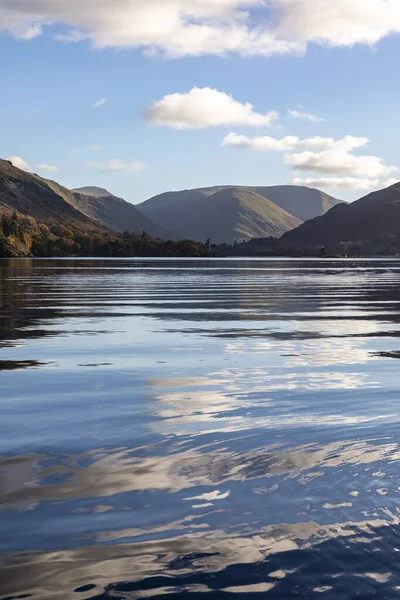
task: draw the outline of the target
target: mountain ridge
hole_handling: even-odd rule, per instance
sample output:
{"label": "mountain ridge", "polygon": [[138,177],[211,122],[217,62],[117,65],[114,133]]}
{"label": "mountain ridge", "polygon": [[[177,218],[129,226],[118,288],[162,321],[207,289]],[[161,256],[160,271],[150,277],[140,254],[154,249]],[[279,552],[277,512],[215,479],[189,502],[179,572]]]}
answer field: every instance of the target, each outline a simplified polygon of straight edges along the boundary
{"label": "mountain ridge", "polygon": [[[96,188],[92,186],[88,188],[80,188],[72,190],[74,197],[74,205],[87,216],[118,233],[126,231],[134,231],[138,233],[145,232],[153,237],[168,238],[172,235],[163,227],[158,225],[145,215],[134,205],[121,198],[114,195],[102,188]],[[88,194],[82,194],[79,190],[89,190]],[[101,195],[104,191],[107,195],[105,196]]]}
{"label": "mountain ridge", "polygon": [[384,242],[400,235],[400,182],[386,188],[373,192],[352,203],[334,207],[324,215],[304,223],[296,230],[283,235],[279,241],[279,246],[291,248],[306,244],[310,246],[322,245],[337,250],[341,244],[347,244]]}
{"label": "mountain ridge", "polygon": [[83,186],[85,187],[73,188],[71,190],[72,192],[82,194],[84,195],[98,198],[103,197],[109,197],[114,195],[106,189],[96,186]]}
{"label": "mountain ridge", "polygon": [[15,211],[21,214],[28,215],[44,223],[57,223],[65,225],[69,224],[80,231],[105,229],[119,233],[129,230],[141,235],[143,231],[154,237],[170,237],[164,229],[155,224],[132,204],[111,194],[102,188],[96,188],[98,194],[103,191],[110,195],[104,198],[99,196],[87,195],[70,190],[57,182],[26,171],[18,168],[9,161],[0,159],[0,207],[3,213],[9,213]]}
{"label": "mountain ridge", "polygon": [[187,222],[183,224],[184,237],[196,239],[199,230],[204,231],[205,239],[210,238],[213,243],[232,243],[239,239],[248,239],[256,234],[265,236],[278,234],[282,231],[298,226],[301,222],[268,200],[253,192],[243,193],[233,188],[219,190],[212,197],[212,206],[204,203],[204,199],[197,200],[196,221],[190,215]]}
{"label": "mountain ridge", "polygon": [[[262,236],[280,236],[298,226],[308,218],[323,214],[333,206],[343,202],[316,189],[297,186],[233,186],[227,185],[190,189],[160,194],[137,205],[138,209],[155,222],[163,225],[178,237],[188,237],[203,241],[209,238],[216,244],[224,243],[229,244]],[[226,204],[226,214],[221,216],[220,207],[217,203],[223,190],[231,196],[231,205]],[[215,225],[218,220],[223,224],[219,233]],[[208,213],[208,222],[203,221],[203,213]],[[227,221],[231,224],[230,230],[227,226]],[[240,197],[239,205],[235,202]],[[249,211],[253,213],[250,218]]]}
{"label": "mountain ridge", "polygon": [[10,212],[14,211],[31,216],[41,222],[48,223],[72,224],[79,230],[84,231],[88,229],[101,228],[99,224],[94,222],[76,208],[71,200],[72,192],[54,181],[45,179],[36,174],[27,172],[14,166],[10,161],[0,159],[0,199],[2,212]]}
{"label": "mountain ridge", "polygon": [[234,248],[230,248],[228,253],[234,255],[259,256],[398,256],[400,252],[400,181],[388,187],[372,192],[350,204],[340,204],[333,207],[325,214],[305,222],[295,229],[285,233],[278,239],[272,237],[253,239]]}

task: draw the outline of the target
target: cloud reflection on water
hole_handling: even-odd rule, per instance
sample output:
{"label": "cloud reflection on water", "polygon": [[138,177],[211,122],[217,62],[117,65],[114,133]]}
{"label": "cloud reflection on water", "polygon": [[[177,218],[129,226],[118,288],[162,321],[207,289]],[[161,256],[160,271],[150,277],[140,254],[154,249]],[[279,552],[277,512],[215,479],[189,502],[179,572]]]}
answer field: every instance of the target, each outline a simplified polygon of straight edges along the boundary
{"label": "cloud reflection on water", "polygon": [[0,271],[3,288],[0,345],[10,360],[58,359],[57,374],[46,368],[0,373],[8,388],[8,426],[4,431],[0,471],[0,510],[4,525],[0,549],[1,595],[31,594],[33,600],[85,598],[137,598],[186,594],[259,594],[288,600],[298,593],[304,597],[348,598],[348,590],[364,599],[380,585],[388,597],[400,583],[395,553],[399,528],[398,464],[400,460],[397,367],[394,360],[399,332],[398,269],[388,264],[336,262],[170,261],[36,261],[18,266],[18,261]]}

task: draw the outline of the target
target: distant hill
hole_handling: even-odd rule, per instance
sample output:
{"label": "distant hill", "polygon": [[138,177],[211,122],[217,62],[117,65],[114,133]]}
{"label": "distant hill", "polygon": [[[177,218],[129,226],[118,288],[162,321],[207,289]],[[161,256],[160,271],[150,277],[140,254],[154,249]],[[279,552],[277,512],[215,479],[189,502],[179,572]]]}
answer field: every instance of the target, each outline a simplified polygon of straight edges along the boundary
{"label": "distant hill", "polygon": [[350,204],[340,204],[334,207],[324,215],[308,220],[295,229],[284,234],[278,239],[271,237],[255,238],[228,250],[228,254],[251,256],[285,256],[289,255],[308,256],[333,256],[337,255],[360,256],[392,256],[400,254],[400,182],[389,187],[372,193]]}
{"label": "distant hill", "polygon": [[209,237],[213,243],[223,242],[232,243],[237,240],[248,239],[257,236],[279,236],[283,232],[298,226],[301,222],[269,200],[249,190],[243,190],[235,188],[227,188],[219,191],[212,195],[209,202],[197,201],[190,206],[196,206],[196,219],[191,218],[183,225],[181,233],[190,239],[204,240]]}
{"label": "distant hill", "polygon": [[295,230],[287,233],[279,239],[279,247],[290,249],[295,248],[325,246],[328,251],[351,250],[351,246],[357,246],[367,252],[378,252],[389,253],[392,245],[394,250],[400,246],[400,182],[389,187],[372,193],[350,204],[344,204],[336,206],[323,216],[307,221]]}
{"label": "distant hill", "polygon": [[324,214],[336,205],[345,203],[317,189],[307,187],[288,185],[281,186],[259,187],[249,188],[264,196],[282,208],[302,221],[305,221]]}
{"label": "distant hill", "polygon": [[150,199],[136,206],[144,215],[171,231],[176,238],[189,238],[203,241],[209,238],[216,244],[237,242],[258,237],[279,236],[297,227],[305,220],[323,214],[341,201],[315,189],[297,186],[252,187],[236,186],[216,186],[209,188],[204,188],[165,193]]}
{"label": "distant hill", "polygon": [[132,204],[112,194],[105,189],[91,186],[93,187],[85,187],[72,190],[73,196],[72,202],[76,208],[92,219],[98,221],[115,232],[134,231],[141,234],[144,231],[154,237],[167,238],[171,237],[171,233],[165,228],[155,223]]}

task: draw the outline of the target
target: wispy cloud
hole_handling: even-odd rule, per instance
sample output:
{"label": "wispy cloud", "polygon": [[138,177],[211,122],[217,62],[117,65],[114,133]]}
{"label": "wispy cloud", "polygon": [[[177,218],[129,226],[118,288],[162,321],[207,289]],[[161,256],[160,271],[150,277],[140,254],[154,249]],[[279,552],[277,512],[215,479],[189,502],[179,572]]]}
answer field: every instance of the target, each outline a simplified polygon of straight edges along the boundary
{"label": "wispy cloud", "polygon": [[102,151],[102,146],[100,145],[94,144],[86,147],[86,150],[90,152]]}
{"label": "wispy cloud", "polygon": [[296,110],[290,110],[289,108],[288,113],[288,117],[292,119],[299,120],[305,120],[313,123],[317,123],[326,122],[326,119],[314,114],[305,112],[301,112]]}
{"label": "wispy cloud", "polygon": [[297,136],[286,136],[283,138],[275,138],[268,136],[263,136],[251,137],[231,132],[223,140],[223,145],[239,148],[244,148],[261,151],[271,151],[282,152],[298,150],[310,150],[314,149],[327,150],[338,150],[347,151],[362,147],[368,144],[369,141],[367,137],[357,137],[348,135],[338,140],[328,137],[322,137],[318,136],[302,139]]}
{"label": "wispy cloud", "polygon": [[95,109],[98,109],[102,107],[106,104],[106,100],[107,99],[103,98],[98,100],[93,104],[93,108]]}
{"label": "wispy cloud", "polygon": [[332,177],[330,178],[294,178],[292,182],[295,185],[328,189],[334,190],[355,191],[365,191],[385,186],[385,183],[378,179],[359,178],[349,177]]}
{"label": "wispy cloud", "polygon": [[131,162],[124,162],[119,159],[113,159],[105,163],[104,167],[103,167],[105,171],[113,172],[132,173],[140,171],[146,169],[146,164],[144,163],[135,161]]}
{"label": "wispy cloud", "polygon": [[138,172],[144,170],[147,166],[145,163],[136,161],[129,162],[125,162],[120,159],[116,158],[104,163],[99,162],[91,161],[86,162],[85,165],[91,168],[98,168],[102,170],[107,172],[124,173],[133,173]]}
{"label": "wispy cloud", "polygon": [[399,183],[399,179],[393,178],[388,178],[384,183],[385,186],[388,187],[389,187],[398,183]]}
{"label": "wispy cloud", "polygon": [[20,169],[25,171],[32,172],[35,170],[53,172],[57,172],[60,170],[58,166],[54,165],[46,164],[31,165],[27,163],[24,159],[18,156],[12,156],[7,159],[15,166]]}
{"label": "wispy cloud", "polygon": [[52,172],[57,172],[59,171],[59,167],[55,165],[43,164],[37,165],[36,169]]}

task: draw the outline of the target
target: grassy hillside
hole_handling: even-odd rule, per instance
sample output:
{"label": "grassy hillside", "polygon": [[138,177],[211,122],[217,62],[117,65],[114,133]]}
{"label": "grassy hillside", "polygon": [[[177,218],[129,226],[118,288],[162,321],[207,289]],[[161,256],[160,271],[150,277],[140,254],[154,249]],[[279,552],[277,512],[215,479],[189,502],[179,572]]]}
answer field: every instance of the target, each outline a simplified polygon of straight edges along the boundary
{"label": "grassy hillside", "polygon": [[11,213],[15,211],[22,214],[31,216],[41,222],[46,223],[70,224],[80,231],[89,231],[100,226],[77,209],[71,200],[73,193],[54,182],[42,178],[34,174],[28,173],[15,167],[8,161],[0,160],[0,206],[1,212]]}
{"label": "grassy hillside", "polygon": [[[90,193],[83,194],[75,189],[72,193],[74,206],[93,220],[97,220],[102,224],[116,232],[133,231],[140,233],[144,231],[154,237],[167,238],[172,236],[167,229],[154,223],[151,219],[142,213],[132,204],[111,194],[106,190],[91,187],[93,188],[82,188]],[[105,193],[105,196],[101,196],[100,193]]]}
{"label": "grassy hillside", "polygon": [[200,240],[210,238],[215,243],[229,243],[262,236],[279,236],[301,224],[305,219],[323,214],[328,209],[340,201],[315,189],[295,186],[255,187],[231,186],[217,186],[209,188],[203,188],[165,193],[150,199],[137,207],[152,220],[172,231],[174,237],[189,237]]}
{"label": "grassy hillside", "polygon": [[305,222],[295,229],[286,233],[279,239],[266,238],[254,239],[249,242],[238,247],[229,249],[230,253],[234,254],[267,256],[272,255],[288,255],[333,256],[338,255],[361,256],[392,256],[400,254],[400,182],[387,188],[372,193],[351,204],[341,204],[334,207],[324,215]]}
{"label": "grassy hillside", "polygon": [[169,227],[174,228],[176,238],[182,237],[204,241],[209,238],[213,244],[232,243],[257,236],[279,235],[300,224],[300,221],[263,197],[250,190],[238,188],[225,188],[207,196],[200,192],[181,193],[179,201],[163,211],[161,207],[157,206],[156,213]]}
{"label": "grassy hillside", "polygon": [[283,186],[261,187],[250,188],[259,194],[266,197],[289,213],[295,216],[301,221],[305,221],[322,215],[329,211],[332,207],[343,202],[317,189],[299,186],[285,185]]}
{"label": "grassy hillside", "polygon": [[[29,215],[43,223],[61,223],[72,226],[82,231],[106,228],[116,232],[133,231],[140,234],[144,231],[154,237],[170,237],[167,231],[155,224],[138,210],[135,206],[119,198],[100,188],[89,188],[90,195],[74,192],[62,186],[54,181],[45,179],[17,168],[8,161],[0,160],[0,201],[3,207],[3,212],[11,213],[16,211],[22,214]],[[109,195],[105,197],[99,196],[102,191]]]}
{"label": "grassy hillside", "polygon": [[370,194],[351,204],[336,206],[323,216],[309,221],[300,226],[297,230],[290,232],[281,238],[280,245],[286,247],[319,246],[325,246],[333,251],[337,251],[346,246],[347,250],[356,244],[360,247],[370,248],[371,252],[387,250],[391,243],[397,249],[400,239],[400,182],[385,189]]}
{"label": "grassy hillside", "polygon": [[266,199],[253,192],[234,188],[221,190],[209,198],[209,202],[204,202],[204,198],[196,201],[196,218],[195,223],[190,216],[188,221],[181,224],[186,238],[204,240],[210,238],[213,243],[234,243],[235,241],[249,239],[255,236],[267,236],[274,235],[279,237],[282,233],[299,225],[300,221],[296,219]]}

